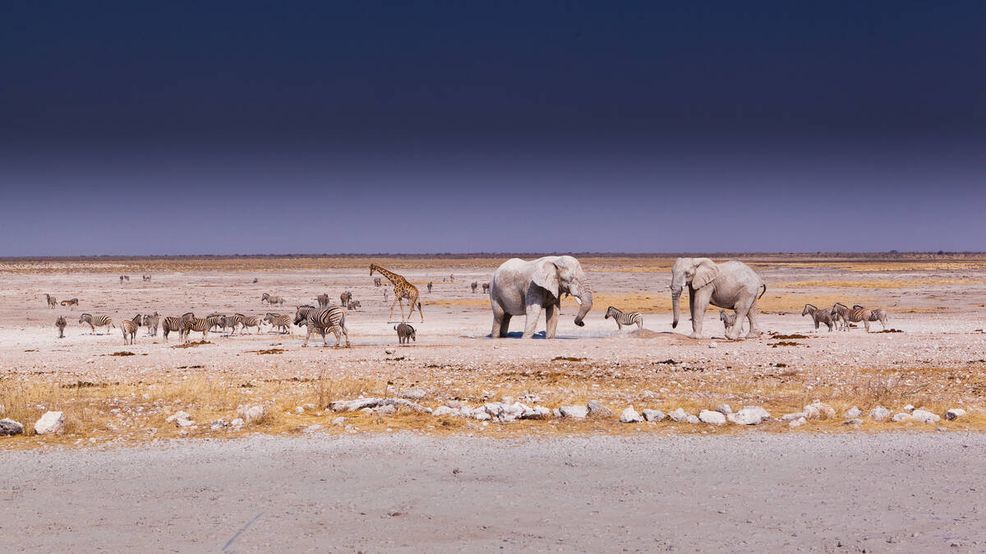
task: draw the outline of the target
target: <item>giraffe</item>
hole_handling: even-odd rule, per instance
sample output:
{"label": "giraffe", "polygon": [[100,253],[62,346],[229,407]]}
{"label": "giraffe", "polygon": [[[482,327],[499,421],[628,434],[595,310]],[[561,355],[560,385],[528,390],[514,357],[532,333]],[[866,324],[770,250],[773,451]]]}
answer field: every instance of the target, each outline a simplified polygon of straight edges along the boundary
{"label": "giraffe", "polygon": [[403,311],[403,299],[408,298],[410,305],[410,309],[408,315],[408,320],[416,307],[423,323],[423,314],[421,310],[421,305],[418,300],[419,296],[419,290],[404,277],[375,264],[370,264],[370,276],[376,271],[389,280],[393,285],[395,299],[390,308],[390,315],[387,317],[392,317],[393,309],[395,304],[399,304],[401,312],[402,321],[405,321]]}

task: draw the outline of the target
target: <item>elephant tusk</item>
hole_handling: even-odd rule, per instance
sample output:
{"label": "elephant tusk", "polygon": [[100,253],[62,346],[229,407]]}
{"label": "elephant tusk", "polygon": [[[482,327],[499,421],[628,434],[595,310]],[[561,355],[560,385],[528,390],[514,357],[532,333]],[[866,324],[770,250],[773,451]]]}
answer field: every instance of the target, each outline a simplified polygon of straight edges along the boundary
{"label": "elephant tusk", "polygon": [[578,305],[582,305],[582,301],[580,297],[576,296],[575,295],[575,300]]}

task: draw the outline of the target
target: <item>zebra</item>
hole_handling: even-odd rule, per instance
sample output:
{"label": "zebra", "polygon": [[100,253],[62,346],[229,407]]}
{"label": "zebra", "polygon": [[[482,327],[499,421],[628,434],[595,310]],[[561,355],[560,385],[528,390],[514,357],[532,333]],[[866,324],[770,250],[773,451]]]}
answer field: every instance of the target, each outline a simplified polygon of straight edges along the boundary
{"label": "zebra", "polygon": [[848,330],[850,323],[857,323],[862,322],[866,331],[869,332],[869,323],[879,321],[885,330],[886,327],[887,313],[881,309],[870,310],[856,303],[851,309],[840,303],[835,303],[830,314],[838,320],[841,319],[843,330]]}
{"label": "zebra", "polygon": [[306,348],[313,332],[317,332],[322,336],[324,346],[328,346],[326,334],[331,331],[337,339],[336,347],[340,347],[342,336],[345,337],[347,349],[351,346],[345,325],[346,309],[338,306],[319,308],[308,306],[299,306],[294,317],[294,325],[306,325],[306,337],[302,346]]}
{"label": "zebra", "polygon": [[356,311],[359,308],[361,308],[361,304],[359,300],[351,300],[347,306],[346,306],[348,310]]}
{"label": "zebra", "polygon": [[317,296],[316,299],[319,307],[327,307],[330,302],[329,295],[324,293]]}
{"label": "zebra", "polygon": [[720,320],[723,322],[726,333],[729,333],[732,328],[736,323],[736,313],[729,313],[724,310],[720,310]]}
{"label": "zebra", "polygon": [[471,291],[474,295],[475,294],[477,290],[479,285],[477,281],[473,281],[470,285]]}
{"label": "zebra", "polygon": [[427,289],[430,294],[432,291],[433,286],[433,282],[429,281],[427,284]]}
{"label": "zebra", "polygon": [[382,285],[382,279],[379,277],[375,277],[373,280],[374,286],[377,287],[381,287]]}
{"label": "zebra", "polygon": [[815,329],[819,329],[820,323],[824,323],[828,328],[829,332],[831,332],[836,322],[831,311],[820,310],[815,306],[811,304],[805,304],[802,314],[802,316],[809,315],[813,318]]}
{"label": "zebra", "polygon": [[342,306],[347,306],[352,299],[352,291],[346,291],[340,294],[340,302]]}
{"label": "zebra", "polygon": [[50,295],[46,293],[45,295],[48,308],[51,309],[55,309],[57,305],[57,302],[55,297]]}
{"label": "zebra", "polygon": [[211,324],[210,331],[214,331],[218,327],[221,332],[225,332],[226,324],[225,315],[217,312],[213,312],[206,316],[206,319],[209,320]]}
{"label": "zebra", "polygon": [[213,318],[206,318],[202,319],[192,316],[191,318],[183,319],[179,331],[180,338],[182,342],[187,342],[191,339],[189,337],[191,332],[201,332],[203,342],[207,339],[209,331],[214,325]]}
{"label": "zebra", "polygon": [[848,330],[849,326],[849,315],[850,309],[842,303],[835,303],[830,311],[831,315],[835,321],[837,329],[844,330]]}
{"label": "zebra", "polygon": [[402,322],[395,326],[394,328],[397,333],[400,345],[409,344],[410,341],[416,341],[416,330],[409,324]]}
{"label": "zebra", "polygon": [[251,327],[255,327],[258,329],[257,333],[259,334],[261,330],[261,323],[262,319],[258,316],[245,316],[242,314],[235,314],[235,316],[240,318],[241,329],[240,330],[242,334],[246,328]]}
{"label": "zebra", "polygon": [[71,306],[73,310],[75,308],[74,307],[79,305],[79,301],[78,298],[71,298],[73,299],[65,300],[61,301],[61,306]]}
{"label": "zebra", "polygon": [[142,318],[141,314],[137,314],[134,318],[128,320],[124,319],[121,323],[120,328],[122,332],[124,341],[124,345],[133,345],[134,343],[136,334],[138,329],[141,325]]}
{"label": "zebra", "polygon": [[64,330],[67,325],[66,319],[62,316],[59,316],[56,320],[55,325],[59,331],[59,339],[64,338]]}
{"label": "zebra", "polygon": [[143,315],[142,325],[147,329],[147,336],[157,336],[158,329],[160,320],[160,315],[156,312],[152,315]]}
{"label": "zebra", "polygon": [[164,318],[161,324],[163,336],[166,342],[170,332],[178,332],[181,337],[181,328],[183,320],[182,318],[169,316]]}
{"label": "zebra", "polygon": [[482,292],[485,294],[488,294],[490,289],[490,284],[489,282],[485,282],[481,284],[482,288]]}
{"label": "zebra", "polygon": [[80,317],[79,324],[89,324],[92,330],[90,334],[96,334],[94,330],[98,327],[107,327],[107,334],[109,331],[109,327],[113,327],[112,319],[106,315],[93,315],[89,313],[83,313]]}
{"label": "zebra", "polygon": [[235,334],[237,325],[242,325],[243,321],[247,317],[242,314],[238,313],[233,314],[224,316],[225,318],[223,328],[225,329],[228,325],[231,329],[230,335]]}
{"label": "zebra", "polygon": [[284,298],[266,293],[264,293],[261,298],[262,302],[266,302],[270,305],[278,304],[279,305],[283,305],[285,302]]}
{"label": "zebra", "polygon": [[152,280],[151,275],[142,275],[142,279],[144,282],[148,282]]}
{"label": "zebra", "polygon": [[289,315],[268,312],[263,319],[263,321],[270,323],[274,329],[280,329],[282,333],[294,334],[291,327],[292,321]]}
{"label": "zebra", "polygon": [[624,326],[637,325],[638,329],[643,329],[643,316],[638,312],[624,312],[612,306],[609,306],[603,319],[613,318],[617,324],[619,330]]}

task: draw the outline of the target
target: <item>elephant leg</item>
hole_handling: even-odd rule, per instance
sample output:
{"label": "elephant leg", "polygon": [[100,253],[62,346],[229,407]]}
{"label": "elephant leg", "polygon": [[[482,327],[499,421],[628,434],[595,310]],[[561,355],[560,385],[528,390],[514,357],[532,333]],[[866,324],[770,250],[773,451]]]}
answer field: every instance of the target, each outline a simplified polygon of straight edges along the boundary
{"label": "elephant leg", "polygon": [[504,318],[507,317],[508,322],[510,317],[506,315],[502,307],[498,303],[494,302],[492,305],[493,317],[493,322],[490,337],[493,338],[505,337],[504,328]]}
{"label": "elephant leg", "polygon": [[559,311],[553,304],[545,308],[546,326],[546,338],[554,338],[556,335],[556,331],[559,318]]}
{"label": "elephant leg", "polygon": [[522,338],[532,338],[536,330],[539,320],[542,308],[540,305],[534,304],[529,304],[526,309],[526,315],[525,330]]}
{"label": "elephant leg", "polygon": [[[709,286],[698,290],[690,294],[690,309],[692,316],[692,323],[693,329],[692,338],[703,338],[703,324],[704,314],[710,301],[713,287]],[[737,314],[737,321],[741,320]]]}

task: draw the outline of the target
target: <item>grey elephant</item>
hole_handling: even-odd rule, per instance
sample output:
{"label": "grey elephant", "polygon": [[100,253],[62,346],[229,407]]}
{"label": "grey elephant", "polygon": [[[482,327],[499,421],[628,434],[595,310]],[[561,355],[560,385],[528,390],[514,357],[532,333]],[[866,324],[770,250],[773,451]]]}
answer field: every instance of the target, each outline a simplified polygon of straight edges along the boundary
{"label": "grey elephant", "polygon": [[494,319],[491,334],[493,338],[508,336],[510,319],[514,316],[526,315],[526,321],[523,336],[528,339],[534,335],[542,309],[546,315],[546,338],[555,338],[562,295],[574,296],[579,307],[575,320],[576,325],[583,326],[583,319],[592,308],[592,294],[588,286],[585,275],[578,260],[571,256],[549,256],[530,261],[514,258],[506,261],[496,270],[490,283],[490,296]]}
{"label": "grey elephant", "polygon": [[735,310],[736,324],[726,331],[726,337],[732,340],[738,339],[741,331],[743,318],[748,319],[750,328],[747,337],[755,337],[760,335],[757,320],[758,313],[757,302],[766,291],[766,286],[760,276],[746,264],[738,261],[729,261],[719,264],[708,258],[678,258],[673,265],[671,286],[673,309],[673,329],[678,325],[680,309],[680,294],[687,284],[693,331],[692,338],[701,338],[705,311],[710,303],[716,307]]}

